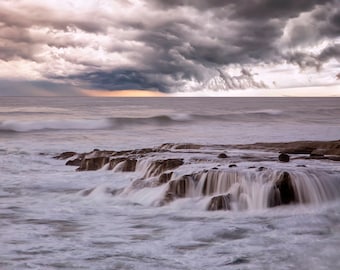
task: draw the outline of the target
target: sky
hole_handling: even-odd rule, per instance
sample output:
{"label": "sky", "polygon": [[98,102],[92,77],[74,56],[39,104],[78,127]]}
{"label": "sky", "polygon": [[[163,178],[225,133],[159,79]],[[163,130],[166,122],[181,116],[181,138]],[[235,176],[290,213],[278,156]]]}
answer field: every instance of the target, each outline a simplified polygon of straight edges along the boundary
{"label": "sky", "polygon": [[251,96],[340,96],[340,0],[175,0],[169,1],[149,0],[0,0],[0,96],[75,96],[79,95],[96,96]]}

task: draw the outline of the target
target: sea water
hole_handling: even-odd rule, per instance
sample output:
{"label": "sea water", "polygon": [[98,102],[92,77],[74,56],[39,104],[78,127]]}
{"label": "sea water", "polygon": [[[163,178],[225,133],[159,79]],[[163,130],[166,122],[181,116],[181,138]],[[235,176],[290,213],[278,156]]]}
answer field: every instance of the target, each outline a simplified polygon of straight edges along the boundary
{"label": "sea water", "polygon": [[[274,208],[243,211],[206,211],[199,201],[183,199],[162,207],[153,206],[152,202],[162,192],[161,187],[142,190],[130,196],[113,196],[110,191],[129,186],[139,173],[126,173],[103,170],[88,172],[75,172],[74,167],[65,166],[63,161],[52,159],[55,155],[64,151],[86,152],[93,149],[124,150],[158,146],[165,143],[236,144],[306,140],[340,140],[340,100],[336,98],[130,98],[40,97],[1,97],[0,105],[0,269],[271,269],[338,269],[340,265],[340,201],[336,200],[318,204],[304,205],[292,205]],[[329,161],[325,166],[330,166],[335,176],[339,178],[340,170],[338,163]],[[84,196],[84,191],[94,189],[88,196]]]}

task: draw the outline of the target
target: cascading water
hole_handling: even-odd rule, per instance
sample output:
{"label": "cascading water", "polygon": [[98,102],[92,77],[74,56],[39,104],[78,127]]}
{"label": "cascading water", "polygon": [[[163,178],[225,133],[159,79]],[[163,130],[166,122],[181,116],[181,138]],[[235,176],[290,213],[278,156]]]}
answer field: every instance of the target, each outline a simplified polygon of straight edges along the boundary
{"label": "cascading water", "polygon": [[[285,171],[281,170],[267,169],[263,171],[256,171],[248,169],[226,169],[224,170],[206,170],[186,175],[172,175],[167,183],[161,183],[158,177],[141,178],[134,181],[126,190],[125,195],[131,194],[136,192],[143,193],[143,188],[148,188],[147,192],[149,195],[153,192],[149,188],[156,188],[155,192],[163,192],[163,199],[159,202],[152,202],[153,205],[163,205],[171,202],[176,199],[187,198],[203,199],[210,198],[205,207],[210,210],[247,210],[262,209],[281,205],[294,203],[299,204],[319,204],[323,202],[333,200],[340,197],[340,180],[338,176],[325,172],[318,172],[310,170],[298,171]],[[147,170],[141,174],[148,175],[152,175],[150,169],[155,170],[154,166],[146,166],[144,162],[144,166],[140,166]],[[211,205],[214,200],[219,200],[219,206],[212,207]],[[160,196],[155,196],[155,199],[159,200]]]}

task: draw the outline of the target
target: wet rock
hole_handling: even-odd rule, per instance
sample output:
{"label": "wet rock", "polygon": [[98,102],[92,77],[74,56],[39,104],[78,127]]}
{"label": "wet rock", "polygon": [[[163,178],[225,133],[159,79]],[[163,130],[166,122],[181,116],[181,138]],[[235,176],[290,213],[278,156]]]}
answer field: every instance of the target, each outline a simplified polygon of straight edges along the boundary
{"label": "wet rock", "polygon": [[168,172],[170,173],[164,173],[159,176],[159,182],[160,184],[164,184],[170,181],[171,178],[173,174],[173,172]]}
{"label": "wet rock", "polygon": [[225,195],[220,195],[212,197],[208,205],[207,210],[211,211],[222,210],[231,210],[231,194],[227,194]]}
{"label": "wet rock", "polygon": [[290,159],[289,155],[285,153],[281,153],[278,157],[279,161],[282,162],[289,162],[290,160]]}
{"label": "wet rock", "polygon": [[75,152],[67,151],[69,152],[64,152],[54,157],[56,159],[64,160],[72,157],[78,154]]}
{"label": "wet rock", "polygon": [[219,170],[210,170],[205,175],[203,180],[202,177],[202,173],[200,172],[197,173],[192,175],[196,181],[204,181],[202,187],[201,191],[202,191],[203,196],[216,194],[217,192],[221,192],[219,189],[221,181],[227,180],[222,176],[221,177],[221,172],[223,175],[223,171]]}
{"label": "wet rock", "polygon": [[269,197],[269,206],[272,207],[277,206],[283,204],[288,204],[296,202],[297,198],[295,194],[295,193],[291,177],[289,173],[287,172],[283,172],[279,177],[275,183],[273,189],[272,193]]}
{"label": "wet rock", "polygon": [[113,151],[103,150],[95,149],[93,150],[89,153],[86,154],[86,158],[103,157],[107,157],[111,156],[114,152]]}
{"label": "wet rock", "polygon": [[340,161],[340,155],[336,155],[332,156],[327,156],[326,158],[333,161]]}
{"label": "wet rock", "polygon": [[202,148],[200,147],[202,146],[197,144],[193,144],[187,143],[189,144],[181,144],[175,145],[175,147],[174,148],[179,150],[181,149],[185,149],[189,150],[190,149],[194,150]]}
{"label": "wet rock", "polygon": [[267,170],[267,168],[262,166],[258,168],[257,171],[262,171]]}
{"label": "wet rock", "polygon": [[285,151],[283,152],[290,154],[311,154],[315,149],[315,147],[307,146],[302,146],[304,145],[300,146],[299,146],[295,148],[291,148],[285,149]]}
{"label": "wet rock", "polygon": [[306,165],[300,164],[298,165],[295,166],[297,167],[306,167]]}
{"label": "wet rock", "polygon": [[191,175],[187,175],[183,176],[179,179],[170,181],[169,184],[168,191],[167,189],[167,194],[168,196],[172,196],[172,198],[182,198],[187,196],[185,195],[189,192],[190,188],[194,186],[195,185],[193,176]]}
{"label": "wet rock", "polygon": [[121,172],[134,172],[136,169],[137,159],[131,158],[119,157],[121,158],[114,158],[109,161],[108,171],[109,170],[114,170],[114,169]]}
{"label": "wet rock", "polygon": [[86,158],[82,160],[80,165],[77,171],[92,171],[100,169],[106,164],[109,163],[109,158],[107,157],[96,157],[94,158]]}
{"label": "wet rock", "polygon": [[118,188],[120,189],[115,189],[111,191],[111,194],[114,196],[118,195],[124,191],[124,188]]}
{"label": "wet rock", "polygon": [[229,157],[224,153],[221,153],[218,155],[218,158],[224,159]]}
{"label": "wet rock", "polygon": [[91,194],[94,190],[96,188],[89,188],[91,189],[87,189],[80,192],[82,193],[79,193],[83,196],[87,196]]}
{"label": "wet rock", "polygon": [[188,181],[186,177],[181,178],[181,179],[169,182],[169,186],[168,193],[173,194],[174,196],[182,198],[186,196],[185,195],[187,190],[187,181]]}
{"label": "wet rock", "polygon": [[237,167],[237,165],[235,164],[231,164],[227,167],[232,168]]}
{"label": "wet rock", "polygon": [[172,170],[175,169],[184,164],[184,163],[183,159],[168,159],[164,160],[159,160],[153,161],[148,170],[148,176],[156,176],[168,170]]}
{"label": "wet rock", "polygon": [[137,160],[135,159],[126,159],[124,162],[124,163],[121,169],[122,172],[134,172],[136,168]]}
{"label": "wet rock", "polygon": [[81,164],[82,159],[80,158],[75,158],[77,159],[69,160],[67,161],[65,165],[70,166],[80,166]]}
{"label": "wet rock", "polygon": [[144,149],[139,149],[131,151],[131,154],[143,155],[155,152],[159,151],[158,150],[153,148],[142,148]]}
{"label": "wet rock", "polygon": [[126,160],[127,158],[122,157],[120,158],[114,158],[109,161],[109,163],[108,170],[112,170],[120,163]]}
{"label": "wet rock", "polygon": [[326,157],[322,154],[315,153],[311,153],[309,157],[311,158],[309,159],[326,159]]}

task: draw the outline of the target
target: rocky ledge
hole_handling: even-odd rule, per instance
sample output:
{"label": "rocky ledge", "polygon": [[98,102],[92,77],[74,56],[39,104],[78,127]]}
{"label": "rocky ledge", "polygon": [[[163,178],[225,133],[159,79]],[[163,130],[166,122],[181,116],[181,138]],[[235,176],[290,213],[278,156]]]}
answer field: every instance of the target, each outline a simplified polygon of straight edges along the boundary
{"label": "rocky ledge", "polygon": [[67,160],[66,165],[77,167],[76,171],[91,171],[101,169],[134,173],[135,179],[128,187],[113,194],[124,194],[145,188],[164,186],[160,199],[155,201],[154,205],[160,206],[168,204],[175,200],[187,197],[206,200],[206,210],[239,210],[255,208],[275,207],[281,205],[303,203],[317,203],[328,200],[340,198],[340,175],[337,161],[340,161],[340,140],[323,142],[308,141],[285,143],[260,143],[245,145],[208,145],[186,144],[164,144],[158,147],[123,151],[111,151],[95,149],[87,153],[65,152],[54,157],[60,160]]}

